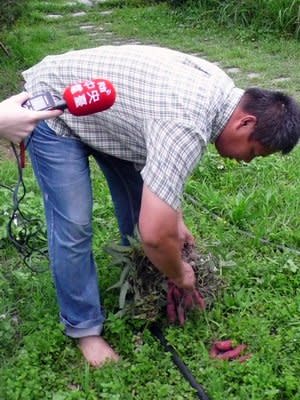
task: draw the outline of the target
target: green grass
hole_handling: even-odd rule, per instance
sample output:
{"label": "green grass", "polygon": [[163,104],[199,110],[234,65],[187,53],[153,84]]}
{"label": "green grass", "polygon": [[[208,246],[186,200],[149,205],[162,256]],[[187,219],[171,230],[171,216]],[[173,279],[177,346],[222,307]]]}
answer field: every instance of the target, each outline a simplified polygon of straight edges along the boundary
{"label": "green grass", "polygon": [[[214,400],[300,400],[299,382],[300,368],[299,332],[300,290],[299,182],[300,148],[285,158],[277,155],[255,161],[247,165],[221,159],[211,147],[187,183],[184,210],[187,223],[205,251],[211,251],[220,259],[223,275],[227,282],[226,291],[210,311],[191,317],[183,328],[169,327],[165,332],[169,340]],[[112,312],[118,301],[117,293],[104,291],[118,279],[118,269],[110,266],[110,259],[101,249],[107,242],[118,239],[118,231],[108,190],[102,176],[92,163],[95,199],[94,214],[94,247],[107,318],[105,336],[122,356],[122,362],[93,371],[83,361],[74,342],[64,336],[58,320],[58,310],[50,272],[33,273],[23,265],[21,258],[8,240],[5,227],[11,208],[11,191],[0,188],[0,356],[0,400],[79,400],[118,399],[122,400],[195,399],[195,393],[182,377],[147,329],[137,322],[116,318]],[[91,47],[97,43],[78,27],[79,22],[103,26],[104,20],[101,11],[112,8],[115,12],[105,18],[117,38],[138,40],[201,54],[209,60],[220,63],[223,68],[235,67],[241,70],[232,77],[242,88],[254,85],[285,90],[300,100],[299,42],[293,39],[273,37],[269,34],[259,35],[251,29],[219,28],[215,22],[195,18],[198,9],[176,10],[163,2],[153,3],[137,1],[104,3],[94,8],[69,6],[60,0],[49,3],[30,0],[23,18],[7,32],[2,33],[1,40],[10,51],[10,55],[0,54],[0,90],[2,98],[22,88],[20,72],[50,53],[60,53],[74,48]],[[212,361],[208,356],[212,340],[229,337],[248,344],[253,357],[245,364]],[[24,173],[28,193],[21,208],[27,216],[43,218],[42,202],[29,164]],[[13,187],[17,178],[15,162],[1,154],[0,183]],[[61,19],[45,23],[45,12],[64,14]],[[71,13],[85,10],[87,14],[75,20]],[[282,77],[291,78],[284,81],[275,81]],[[253,79],[249,73],[260,73]],[[47,261],[41,265],[47,269]]]}
{"label": "green grass", "polygon": [[196,23],[202,18],[209,18],[214,21],[220,26],[232,28],[242,28],[246,27],[254,33],[262,34],[267,33],[288,35],[299,39],[300,35],[300,4],[298,0],[279,0],[275,1],[261,0],[244,0],[242,1],[232,0],[171,0],[170,3],[180,10],[184,9],[184,13],[192,11],[193,19]]}

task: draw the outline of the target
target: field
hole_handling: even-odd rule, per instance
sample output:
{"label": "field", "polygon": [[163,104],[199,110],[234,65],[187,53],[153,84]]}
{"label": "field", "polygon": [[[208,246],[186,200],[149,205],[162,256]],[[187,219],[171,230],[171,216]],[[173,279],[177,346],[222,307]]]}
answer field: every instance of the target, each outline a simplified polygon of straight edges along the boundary
{"label": "field", "polygon": [[[203,252],[211,253],[219,260],[220,272],[226,283],[226,289],[209,310],[191,315],[184,327],[167,327],[163,332],[213,400],[300,400],[299,378],[300,372],[300,270],[300,206],[299,185],[300,147],[287,156],[275,155],[246,164],[220,158],[212,146],[187,183],[184,200],[185,219]],[[0,400],[7,400],[130,400],[195,399],[195,393],[173,364],[170,357],[151,334],[146,324],[127,318],[118,318],[115,314],[118,302],[118,292],[105,290],[119,280],[119,268],[111,265],[111,257],[102,250],[107,243],[118,241],[119,235],[108,190],[103,177],[92,162],[94,193],[94,250],[99,272],[102,296],[107,315],[105,338],[121,353],[122,361],[95,371],[84,363],[75,343],[65,336],[58,320],[58,309],[47,259],[39,254],[28,261],[29,269],[9,239],[6,227],[13,210],[13,190],[17,182],[18,172],[13,153],[6,143],[0,143]],[[285,91],[300,100],[300,63],[299,40],[294,36],[271,32],[269,27],[229,26],[199,14],[198,8],[176,6],[163,2],[143,2],[139,0],[74,3],[57,0],[44,2],[28,0],[19,19],[1,33],[0,82],[1,99],[20,90],[22,85],[20,72],[49,54],[104,44],[133,43],[155,44],[182,50],[218,63],[242,88],[257,86]],[[34,248],[41,251],[46,247],[41,197],[28,160],[24,173],[26,195],[19,205],[24,216],[32,221],[28,223]],[[212,341],[227,338],[247,344],[253,358],[244,363],[217,361],[209,357]],[[13,226],[17,235],[22,235],[20,221],[16,218]]]}

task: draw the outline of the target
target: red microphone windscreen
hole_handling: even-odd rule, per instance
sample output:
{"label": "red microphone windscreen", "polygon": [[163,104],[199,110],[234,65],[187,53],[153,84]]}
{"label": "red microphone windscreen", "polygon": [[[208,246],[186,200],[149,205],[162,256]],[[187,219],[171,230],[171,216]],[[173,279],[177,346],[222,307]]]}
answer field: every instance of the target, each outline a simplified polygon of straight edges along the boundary
{"label": "red microphone windscreen", "polygon": [[70,113],[77,116],[83,116],[92,114],[103,111],[111,107],[114,103],[116,95],[115,89],[110,81],[101,78],[97,78],[78,83],[73,84],[66,88],[64,92],[63,97],[67,105],[67,107]]}

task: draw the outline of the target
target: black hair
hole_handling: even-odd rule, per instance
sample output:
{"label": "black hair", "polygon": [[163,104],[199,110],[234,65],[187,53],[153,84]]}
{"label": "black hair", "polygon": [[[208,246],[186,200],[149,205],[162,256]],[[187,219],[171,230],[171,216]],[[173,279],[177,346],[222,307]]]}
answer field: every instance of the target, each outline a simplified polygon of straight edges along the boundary
{"label": "black hair", "polygon": [[251,139],[255,139],[264,146],[275,152],[279,151],[283,154],[289,153],[299,141],[300,135],[300,106],[293,98],[279,91],[273,91],[256,88],[248,88],[245,92],[241,100],[241,108],[246,112],[255,116],[257,120],[255,128],[251,135]]}

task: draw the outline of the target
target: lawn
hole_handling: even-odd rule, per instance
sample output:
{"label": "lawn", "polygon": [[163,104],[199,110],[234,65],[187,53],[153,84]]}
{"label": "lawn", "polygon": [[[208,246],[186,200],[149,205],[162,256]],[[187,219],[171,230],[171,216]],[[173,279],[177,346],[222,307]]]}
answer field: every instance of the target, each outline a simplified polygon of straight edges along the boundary
{"label": "lawn", "polygon": [[[226,289],[209,310],[191,315],[184,327],[166,327],[164,333],[198,381],[213,400],[299,400],[300,352],[300,275],[299,271],[300,251],[300,206],[299,185],[300,147],[287,156],[273,155],[247,164],[221,159],[211,147],[187,183],[184,200],[185,219],[203,252],[211,253],[219,259],[220,273],[226,282]],[[29,269],[8,238],[6,227],[13,208],[12,191],[19,177],[16,163],[6,144],[1,144],[0,156],[0,228],[0,400],[94,400],[98,399],[121,400],[196,399],[195,392],[187,383],[144,323],[114,315],[118,302],[117,291],[105,291],[119,279],[119,268],[111,265],[111,257],[102,250],[107,243],[118,241],[119,235],[109,194],[104,179],[92,162],[92,169],[95,202],[94,209],[94,250],[99,272],[103,300],[107,315],[105,336],[121,355],[122,361],[95,371],[84,363],[75,343],[65,336],[58,320],[58,309],[47,259],[38,254],[28,261]],[[300,101],[299,40],[249,28],[225,28],[197,16],[192,9],[181,12],[164,2],[120,1],[93,2],[93,6],[57,0],[44,2],[28,0],[23,15],[14,26],[2,33],[1,40],[8,52],[0,49],[0,85],[1,99],[22,89],[20,71],[39,61],[44,55],[104,44],[136,42],[166,46],[195,54],[217,63],[229,73],[240,87],[256,86],[287,91]],[[34,247],[43,250],[45,246],[42,202],[29,162],[23,174],[27,192],[19,207],[28,219]],[[212,360],[209,355],[212,341],[227,338],[248,344],[252,358],[244,363]],[[23,235],[17,218],[14,227],[17,236]]]}

